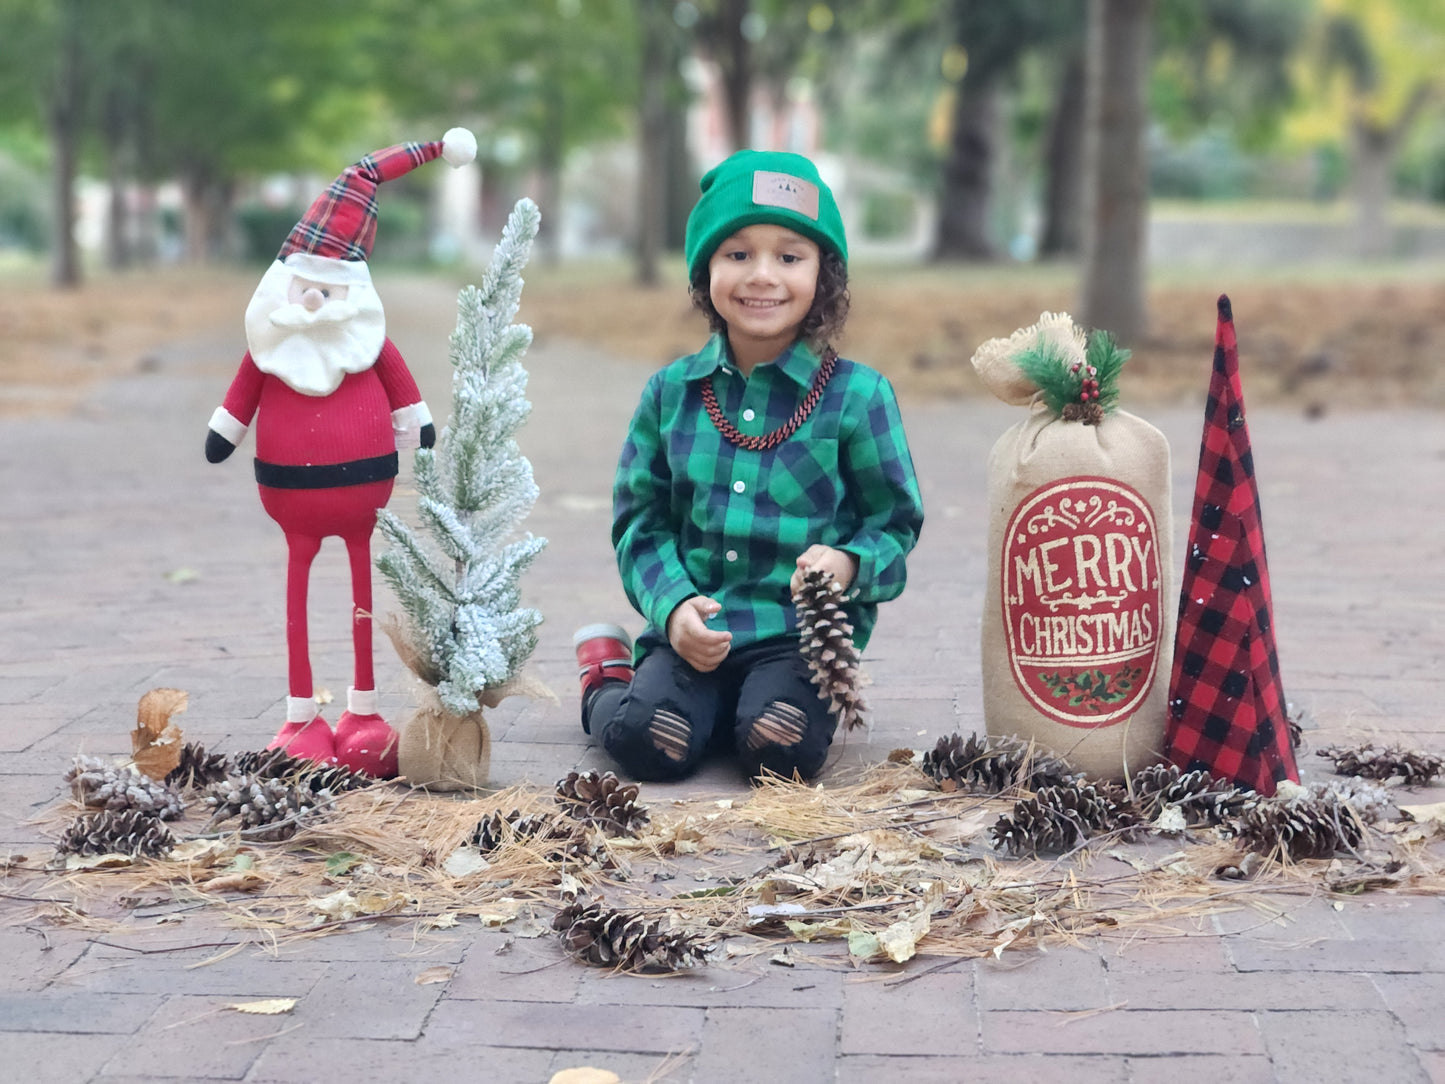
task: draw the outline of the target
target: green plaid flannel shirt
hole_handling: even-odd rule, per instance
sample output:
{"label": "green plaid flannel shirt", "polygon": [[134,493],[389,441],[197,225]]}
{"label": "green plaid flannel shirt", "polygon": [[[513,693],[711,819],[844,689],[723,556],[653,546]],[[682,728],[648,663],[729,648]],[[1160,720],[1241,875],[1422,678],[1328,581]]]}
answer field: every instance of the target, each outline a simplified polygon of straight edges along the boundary
{"label": "green plaid flannel shirt", "polygon": [[816,408],[790,438],[768,451],[750,451],[733,446],[711,423],[701,399],[701,382],[711,378],[722,413],[745,435],[765,435],[788,421],[808,394],[820,357],[800,341],[746,379],[729,359],[724,338],[715,334],[703,349],[658,371],[646,385],[621,454],[614,489],[612,538],[626,595],[649,625],[637,643],[637,657],[666,640],[666,620],[680,602],[698,593],[718,600],[723,608],[708,624],[732,632],[734,648],[797,631],[789,584],[797,556],[815,542],[853,553],[859,563],[848,606],[857,646],[865,647],[875,623],[877,603],[899,596],[906,583],[906,557],[916,543],[923,517],[921,498],[895,395],[886,378],[869,367],[840,358]]}

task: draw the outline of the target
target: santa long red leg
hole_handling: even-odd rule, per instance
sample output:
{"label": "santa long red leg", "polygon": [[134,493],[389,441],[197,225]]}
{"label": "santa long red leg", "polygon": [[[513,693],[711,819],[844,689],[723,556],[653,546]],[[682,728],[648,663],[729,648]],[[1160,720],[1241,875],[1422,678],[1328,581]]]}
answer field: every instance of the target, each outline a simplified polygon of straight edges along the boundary
{"label": "santa long red leg", "polygon": [[334,737],[328,724],[316,711],[312,673],[310,664],[307,608],[310,569],[322,541],[317,536],[288,531],[287,624],[288,666],[288,702],[287,721],[267,748],[283,748],[294,756],[322,762],[334,762]]}
{"label": "santa long red leg", "polygon": [[371,526],[344,534],[351,568],[353,597],[354,686],[348,693],[348,708],[338,722],[336,730],[336,756],[340,763],[380,778],[392,778],[397,772],[397,733],[380,715],[375,689],[372,647],[372,594],[369,545]]}
{"label": "santa long red leg", "polygon": [[353,603],[354,687],[358,690],[371,690],[375,689],[373,655],[372,620],[372,590],[370,548],[370,530],[364,534],[348,536],[345,540],[350,563]]}
{"label": "santa long red leg", "polygon": [[319,537],[288,532],[286,536],[289,552],[287,582],[287,629],[289,694],[293,697],[310,697],[314,695],[313,679],[309,656],[308,613],[308,593],[310,569],[322,543]]}

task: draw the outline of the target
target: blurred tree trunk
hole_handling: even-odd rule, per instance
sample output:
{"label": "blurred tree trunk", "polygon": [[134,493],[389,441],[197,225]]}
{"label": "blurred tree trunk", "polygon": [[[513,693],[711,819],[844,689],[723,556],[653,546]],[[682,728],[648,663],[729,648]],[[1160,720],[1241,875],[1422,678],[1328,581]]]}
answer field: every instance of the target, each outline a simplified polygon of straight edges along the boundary
{"label": "blurred tree trunk", "polygon": [[544,216],[551,215],[553,230],[539,232],[536,244],[542,263],[554,267],[560,260],[559,234],[562,223],[561,191],[565,149],[565,106],[560,85],[554,81],[544,100],[543,120],[539,136],[537,165],[538,171],[538,205]]}
{"label": "blurred tree trunk", "polygon": [[1419,83],[1395,123],[1383,123],[1358,112],[1351,122],[1352,159],[1352,184],[1356,207],[1356,253],[1364,258],[1377,259],[1389,255],[1392,245],[1388,211],[1392,190],[1393,169],[1401,144],[1430,97],[1429,87]]}
{"label": "blurred tree trunk", "polygon": [[124,107],[120,96],[112,93],[104,104],[103,137],[106,154],[106,164],[109,195],[105,251],[107,266],[113,270],[123,269],[131,264],[131,253],[129,245],[130,223],[126,193],[128,174],[125,161],[127,153],[126,122],[123,115]]}
{"label": "blurred tree trunk", "polygon": [[61,23],[58,60],[48,105],[49,132],[52,150],[53,233],[52,282],[58,287],[73,288],[80,283],[80,260],[75,235],[76,211],[74,194],[84,95],[80,12],[76,0],[65,0],[60,16]]}
{"label": "blurred tree trunk", "polygon": [[185,206],[185,256],[189,263],[205,263],[226,256],[229,249],[230,215],[235,186],[234,179],[221,177],[214,167],[205,162],[193,161],[187,165],[182,174],[182,187]]}
{"label": "blurred tree trunk", "polygon": [[1040,257],[1075,256],[1080,251],[1083,211],[1083,181],[1085,122],[1084,112],[1085,72],[1082,48],[1072,44],[1067,49],[1061,68],[1045,150],[1045,168],[1044,219],[1039,246]]}
{"label": "blurred tree trunk", "polygon": [[1147,321],[1145,266],[1147,215],[1146,95],[1150,57],[1151,0],[1090,0],[1087,31],[1084,255],[1080,313],[1083,325],[1108,330],[1126,347],[1144,333]]}
{"label": "blurred tree trunk", "polygon": [[636,280],[642,286],[656,286],[659,280],[658,265],[665,235],[667,206],[665,196],[667,162],[666,97],[667,59],[665,16],[660,0],[640,0],[639,9],[642,36],[637,203]]}
{"label": "blurred tree trunk", "polygon": [[721,0],[716,27],[712,35],[712,51],[720,70],[731,142],[734,150],[750,147],[750,106],[752,79],[750,45],[743,32],[743,21],[749,10],[749,0]]}
{"label": "blurred tree trunk", "polygon": [[991,185],[999,118],[997,87],[993,78],[973,78],[973,67],[955,87],[948,152],[943,168],[937,231],[932,258],[936,260],[988,260],[995,254],[988,236],[988,218],[991,201]]}

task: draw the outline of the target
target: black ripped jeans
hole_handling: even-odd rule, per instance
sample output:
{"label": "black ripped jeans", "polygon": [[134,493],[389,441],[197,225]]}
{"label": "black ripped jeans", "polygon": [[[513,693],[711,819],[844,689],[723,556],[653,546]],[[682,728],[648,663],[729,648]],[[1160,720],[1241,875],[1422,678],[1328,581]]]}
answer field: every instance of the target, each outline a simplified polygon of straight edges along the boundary
{"label": "black ripped jeans", "polygon": [[596,690],[582,708],[590,730],[629,777],[649,781],[677,780],[690,774],[711,750],[731,745],[750,776],[766,770],[788,777],[813,778],[822,768],[836,727],[826,702],[820,698],[794,637],[776,637],[732,651],[715,671],[698,672],[666,644],[653,648],[640,662],[631,683],[611,682]]}

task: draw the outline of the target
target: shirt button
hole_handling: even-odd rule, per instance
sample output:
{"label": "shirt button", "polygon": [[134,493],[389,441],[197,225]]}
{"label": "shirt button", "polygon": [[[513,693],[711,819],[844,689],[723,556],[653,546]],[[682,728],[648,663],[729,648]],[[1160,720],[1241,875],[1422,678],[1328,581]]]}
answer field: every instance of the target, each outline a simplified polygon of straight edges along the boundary
{"label": "shirt button", "polygon": [[743,411],[742,416],[743,420],[748,421],[752,421],[756,416],[755,411],[750,408]]}
{"label": "shirt button", "polygon": [[740,480],[734,482],[732,487],[735,492],[740,494],[744,492],[746,488],[746,486],[744,482]]}
{"label": "shirt button", "polygon": [[738,554],[736,550],[728,550],[725,555],[727,562],[735,562],[738,558]]}

